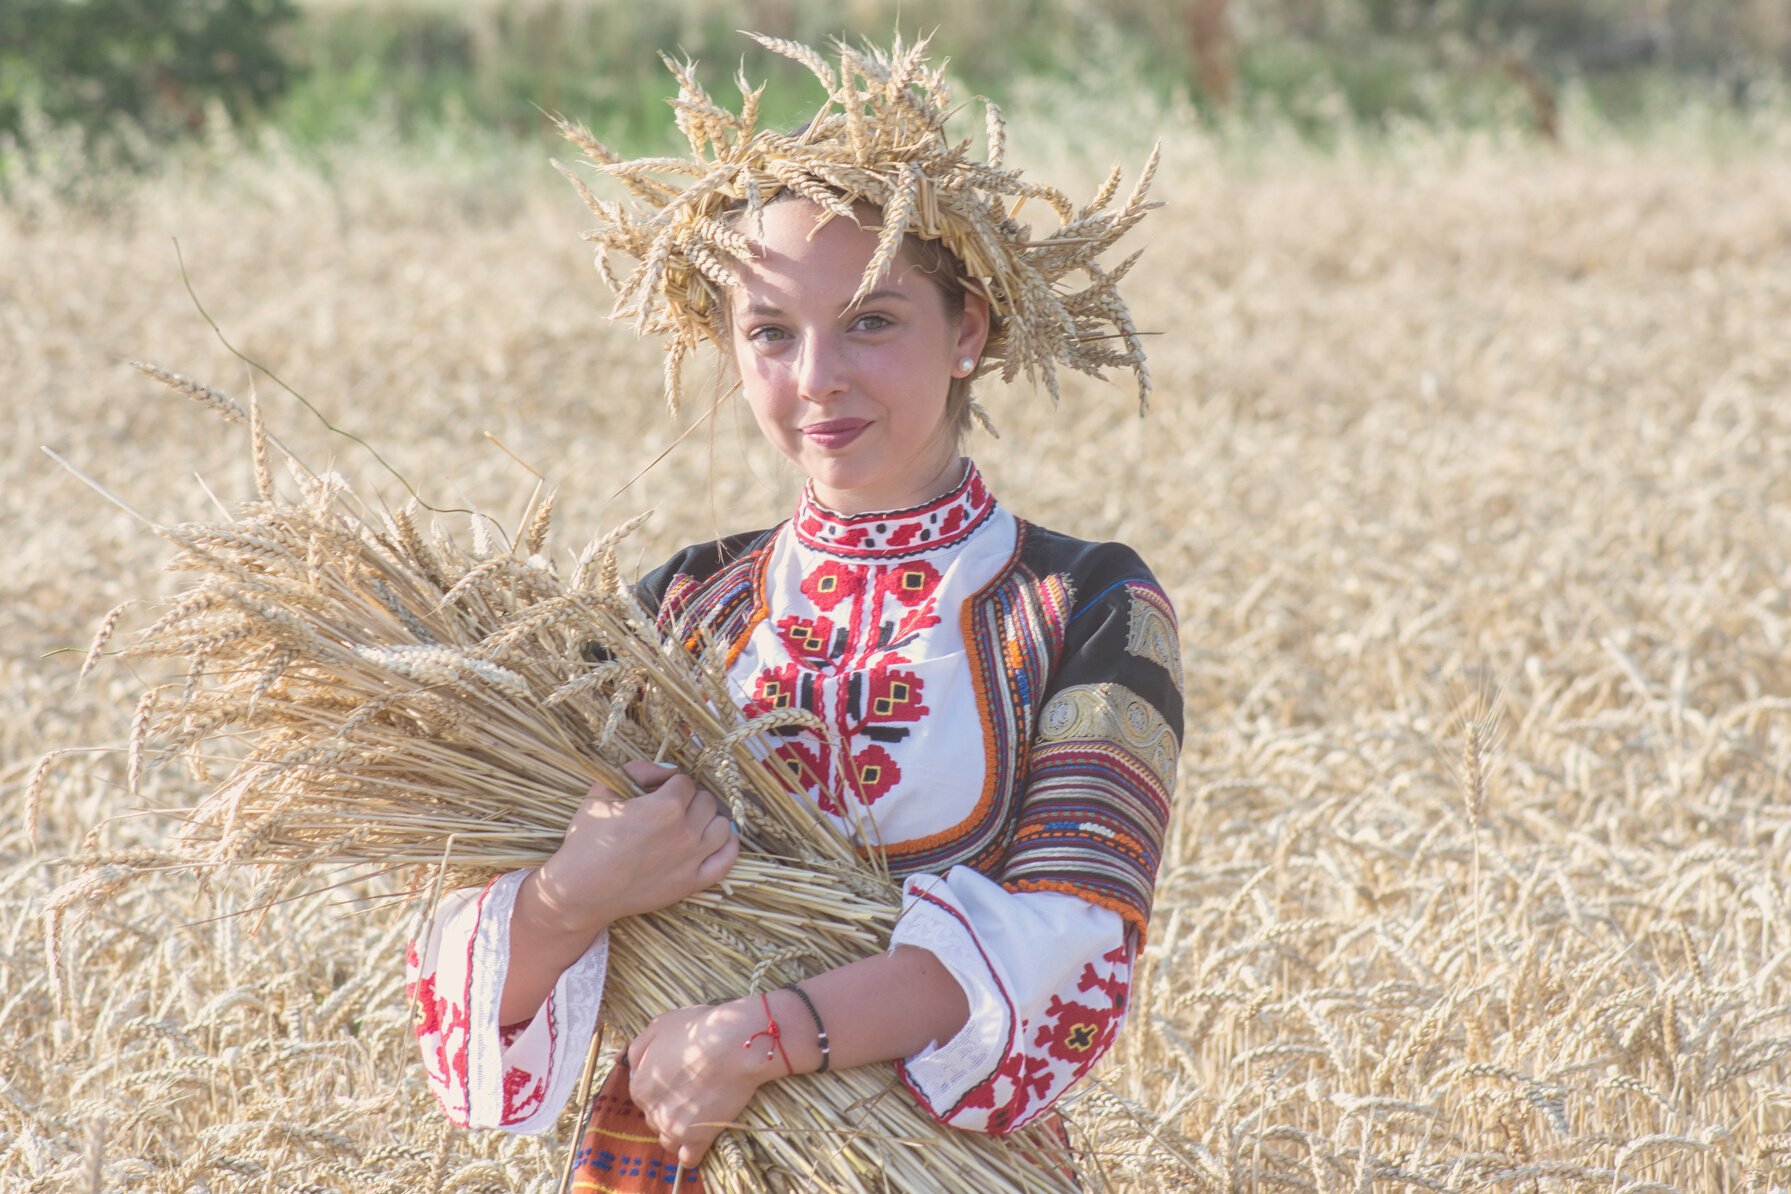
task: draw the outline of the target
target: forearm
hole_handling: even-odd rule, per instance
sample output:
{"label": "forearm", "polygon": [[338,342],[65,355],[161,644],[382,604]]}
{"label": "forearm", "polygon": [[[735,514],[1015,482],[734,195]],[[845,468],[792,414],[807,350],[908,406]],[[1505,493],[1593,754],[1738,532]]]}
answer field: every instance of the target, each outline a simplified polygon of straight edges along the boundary
{"label": "forearm", "polygon": [[539,870],[528,875],[519,888],[510,922],[510,952],[499,1010],[499,1023],[507,1025],[527,1020],[539,1010],[563,972],[586,952],[605,928],[603,921],[594,919],[570,924],[564,914],[544,898]]}
{"label": "forearm", "polygon": [[[950,1039],[965,1025],[970,1005],[958,981],[930,950],[905,945],[805,979],[800,985],[815,1005],[830,1039],[829,1069],[836,1070],[907,1057],[934,1043]],[[820,1068],[821,1053],[810,1014],[796,994],[786,990],[773,993],[770,998],[793,1069],[800,1074]]]}

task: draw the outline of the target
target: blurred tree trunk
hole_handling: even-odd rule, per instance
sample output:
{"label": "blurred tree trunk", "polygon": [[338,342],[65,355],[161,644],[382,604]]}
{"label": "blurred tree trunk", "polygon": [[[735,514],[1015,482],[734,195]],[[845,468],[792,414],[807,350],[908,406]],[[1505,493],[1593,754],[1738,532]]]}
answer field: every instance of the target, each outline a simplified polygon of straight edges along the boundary
{"label": "blurred tree trunk", "polygon": [[1185,13],[1185,24],[1188,47],[1196,69],[1196,84],[1205,98],[1216,106],[1229,106],[1234,96],[1236,81],[1236,57],[1228,10],[1229,0],[1193,0]]}
{"label": "blurred tree trunk", "polygon": [[747,27],[771,36],[789,39],[800,35],[793,0],[766,0],[760,5],[756,18],[757,23]]}
{"label": "blurred tree trunk", "polygon": [[1529,105],[1536,130],[1546,140],[1557,145],[1560,141],[1559,108],[1554,87],[1526,60],[1514,52],[1508,51],[1500,56],[1499,66],[1523,93]]}

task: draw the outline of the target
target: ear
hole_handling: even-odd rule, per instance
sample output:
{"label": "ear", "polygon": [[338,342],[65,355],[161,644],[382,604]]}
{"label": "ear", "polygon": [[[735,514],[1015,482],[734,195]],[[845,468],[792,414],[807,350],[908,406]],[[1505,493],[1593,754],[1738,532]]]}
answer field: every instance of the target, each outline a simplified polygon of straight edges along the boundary
{"label": "ear", "polygon": [[966,356],[980,360],[989,335],[991,318],[989,302],[984,296],[967,291],[964,296],[964,307],[959,323],[953,360]]}

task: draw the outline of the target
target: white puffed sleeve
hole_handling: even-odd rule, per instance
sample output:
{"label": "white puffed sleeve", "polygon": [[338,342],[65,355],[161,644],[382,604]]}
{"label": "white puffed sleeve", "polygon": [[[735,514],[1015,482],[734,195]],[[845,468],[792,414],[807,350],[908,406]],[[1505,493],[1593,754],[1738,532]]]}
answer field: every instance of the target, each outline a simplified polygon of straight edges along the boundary
{"label": "white puffed sleeve", "polygon": [[964,989],[971,1010],[967,1023],[951,1040],[928,1047],[897,1065],[902,1077],[926,1110],[942,1123],[958,1128],[1000,1133],[1015,1130],[1042,1112],[1109,1049],[1119,1032],[1129,997],[1133,948],[1120,914],[1065,893],[1012,891],[962,865],[944,876],[914,875],[905,883],[903,912],[890,944],[920,946],[938,957]]}
{"label": "white puffed sleeve", "polygon": [[525,1023],[499,1025],[498,1012],[510,955],[510,918],[525,870],[502,875],[483,888],[462,889],[442,897],[433,920],[411,940],[407,953],[407,977],[426,1074],[446,1115],[455,1125],[527,1133],[550,1129],[571,1094],[596,1025],[607,970],[608,936],[606,931],[558,979],[542,1006]]}

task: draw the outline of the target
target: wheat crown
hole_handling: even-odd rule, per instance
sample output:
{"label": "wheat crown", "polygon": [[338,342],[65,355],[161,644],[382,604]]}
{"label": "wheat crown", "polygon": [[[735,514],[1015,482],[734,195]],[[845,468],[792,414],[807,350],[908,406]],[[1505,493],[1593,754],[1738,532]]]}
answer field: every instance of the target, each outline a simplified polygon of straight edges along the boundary
{"label": "wheat crown", "polygon": [[[734,113],[715,103],[695,78],[694,63],[661,56],[680,85],[673,107],[692,156],[624,160],[578,124],[559,118],[559,128],[602,173],[621,180],[629,201],[605,202],[563,164],[555,163],[602,223],[585,237],[596,245],[596,266],[617,297],[613,317],[633,319],[638,332],[666,337],[665,395],[674,413],[678,407],[682,362],[705,338],[725,348],[720,316],[725,288],[739,284],[732,262],[750,260],[755,252],[734,213],[754,214],[784,190],[802,195],[822,209],[822,220],[853,217],[853,202],[873,203],[884,213],[879,241],[856,295],[867,295],[888,272],[906,235],[941,242],[965,265],[967,288],[986,297],[996,317],[976,377],[999,370],[1010,381],[1023,372],[1059,399],[1058,366],[1100,377],[1108,367],[1128,368],[1137,380],[1140,414],[1147,408],[1151,385],[1141,339],[1117,287],[1140,253],[1107,270],[1096,259],[1159,203],[1145,199],[1160,156],[1154,148],[1129,196],[1115,207],[1122,171],[1116,166],[1088,204],[1077,208],[1064,193],[1002,166],[1006,127],[999,107],[980,96],[986,112],[986,158],[972,157],[969,139],[953,143],[945,131],[953,100],[941,69],[926,61],[926,40],[889,47],[837,45],[838,66],[804,44],[751,33],[762,46],[806,66],[828,92],[819,112],[797,131],[779,132],[757,128],[761,94],[738,76],[742,107]],[[1018,219],[1027,200],[1049,207],[1057,225],[1042,236]],[[620,280],[608,260],[611,250],[634,259],[633,270]]]}

